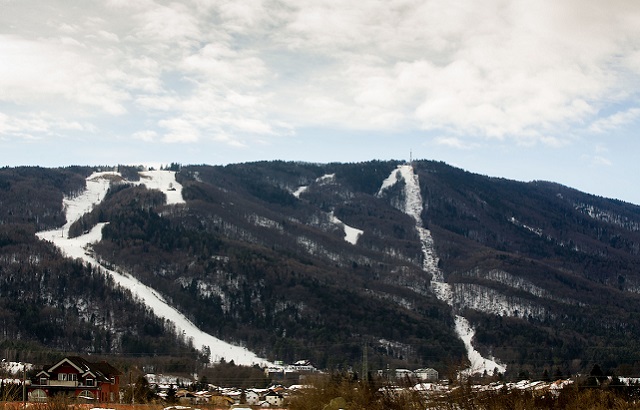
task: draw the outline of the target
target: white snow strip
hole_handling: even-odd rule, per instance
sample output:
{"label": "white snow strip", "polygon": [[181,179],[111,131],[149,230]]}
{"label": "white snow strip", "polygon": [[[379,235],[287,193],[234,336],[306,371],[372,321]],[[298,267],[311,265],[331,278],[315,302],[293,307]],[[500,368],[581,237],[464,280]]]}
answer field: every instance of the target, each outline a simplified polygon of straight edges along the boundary
{"label": "white snow strip", "polygon": [[[438,299],[443,301],[455,309],[455,296],[453,287],[444,280],[444,276],[438,265],[438,259],[430,231],[422,226],[422,215],[423,209],[421,193],[418,176],[414,173],[412,165],[399,165],[383,182],[377,194],[379,198],[385,190],[391,187],[399,181],[405,181],[403,202],[393,205],[411,217],[416,221],[416,228],[421,242],[423,255],[423,270],[431,275],[431,288]],[[486,370],[490,374],[496,367],[501,372],[505,372],[506,366],[497,364],[494,360],[483,358],[473,347],[471,342],[474,332],[466,319],[456,314],[455,321],[456,325],[455,330],[458,335],[465,345],[469,359],[471,363],[471,367],[463,372],[472,374],[478,372],[482,373]]]}
{"label": "white snow strip", "polygon": [[484,358],[473,346],[471,342],[475,333],[467,320],[463,316],[456,315],[455,320],[456,332],[464,343],[467,350],[467,355],[471,364],[469,368],[463,371],[463,374],[472,375],[478,373],[482,374],[485,370],[490,376],[495,369],[501,373],[505,373],[506,367],[498,363],[491,359]]}
{"label": "white snow strip", "polygon": [[[333,174],[326,174],[320,177],[315,179],[315,183],[322,185],[327,184],[331,182],[335,179],[335,173]],[[305,192],[309,189],[309,186],[300,186],[292,193],[295,197],[299,199],[301,194]]]}
{"label": "white snow strip", "polygon": [[384,180],[377,194],[379,198],[385,190],[393,186],[398,182],[399,174],[400,171],[397,169],[393,171],[392,171],[390,175]]}
{"label": "white snow strip", "polygon": [[322,184],[324,184],[332,182],[335,178],[335,173],[331,174],[326,174],[316,179],[316,182]]}
{"label": "white snow strip", "polygon": [[110,185],[113,180],[121,180],[120,174],[113,172],[95,172],[86,179],[86,188],[81,195],[76,197],[63,199],[63,206],[66,214],[67,222],[62,229],[66,230],[83,215],[89,212],[104,199]]}
{"label": "white snow strip", "polygon": [[350,226],[346,224],[339,219],[331,212],[330,215],[331,222],[337,225],[342,227],[345,233],[344,240],[354,245],[356,244],[359,238],[363,233],[365,231]]}
{"label": "white snow strip", "polygon": [[[81,236],[69,239],[58,229],[37,233],[38,238],[52,242],[62,250],[65,255],[71,258],[78,258],[89,264],[101,268],[120,285],[130,290],[135,296],[152,309],[157,316],[162,317],[174,324],[178,332],[186,338],[191,339],[196,348],[208,347],[211,352],[211,361],[218,361],[223,358],[227,361],[233,360],[237,364],[250,365],[257,364],[265,366],[271,364],[244,348],[232,345],[210,335],[199,329],[181,313],[171,306],[153,289],[145,285],[129,274],[106,268],[90,253],[90,245],[102,240],[102,229],[106,224],[101,222],[89,232]],[[65,229],[74,221],[81,217],[83,212],[88,212],[103,199],[109,186],[107,176],[118,176],[114,173],[100,173],[91,175],[87,180],[87,189],[83,194],[73,198],[65,199],[68,221]],[[149,179],[145,180],[145,184],[152,189],[165,189],[169,187],[169,180],[167,176],[175,177],[175,173],[167,171],[155,171],[151,173],[146,173]],[[174,203],[179,203],[183,200],[181,195],[167,195],[167,199]],[[175,182],[176,191],[180,192],[181,186]]]}
{"label": "white snow strip", "polygon": [[297,198],[299,199],[301,194],[308,190],[308,186],[301,186],[295,190],[292,194]]}

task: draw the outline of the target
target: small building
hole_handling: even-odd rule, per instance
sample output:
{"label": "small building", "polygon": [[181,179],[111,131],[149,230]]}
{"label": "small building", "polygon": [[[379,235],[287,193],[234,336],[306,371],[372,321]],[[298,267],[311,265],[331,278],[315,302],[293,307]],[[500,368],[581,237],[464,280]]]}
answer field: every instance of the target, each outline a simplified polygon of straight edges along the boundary
{"label": "small building", "polygon": [[67,357],[52,365],[44,366],[42,370],[38,372],[28,388],[28,395],[29,401],[44,402],[54,395],[64,395],[82,402],[116,402],[119,398],[119,378],[121,373],[105,361],[95,363],[87,361],[80,357]]}
{"label": "small building", "polygon": [[439,372],[432,368],[422,368],[424,369],[419,369],[414,371],[414,372],[416,376],[420,381],[433,382],[438,381],[439,379]]}
{"label": "small building", "polygon": [[270,406],[279,407],[283,406],[284,402],[284,396],[278,392],[272,391],[265,395],[265,401],[269,403]]}
{"label": "small building", "polygon": [[415,379],[416,376],[414,372],[408,369],[404,369],[400,368],[399,369],[395,369],[395,380],[398,381],[404,381],[411,380]]}
{"label": "small building", "polygon": [[246,404],[251,405],[258,405],[260,401],[260,395],[257,391],[253,390],[246,390],[245,393],[245,400]]}

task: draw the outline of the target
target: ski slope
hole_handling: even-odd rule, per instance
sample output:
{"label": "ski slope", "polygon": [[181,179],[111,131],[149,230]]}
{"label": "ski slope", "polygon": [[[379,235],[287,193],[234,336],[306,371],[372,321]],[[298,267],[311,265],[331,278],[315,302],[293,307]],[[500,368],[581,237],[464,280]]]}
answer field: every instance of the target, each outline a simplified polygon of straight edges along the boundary
{"label": "ski slope", "polygon": [[[450,284],[445,282],[443,274],[439,267],[432,236],[430,231],[422,226],[422,219],[423,205],[418,176],[414,173],[412,165],[399,165],[383,182],[377,196],[382,196],[386,190],[400,181],[404,181],[404,201],[401,205],[401,211],[413,218],[416,224],[416,229],[421,241],[423,256],[423,270],[431,275],[431,287],[436,297],[453,307],[454,292]],[[467,351],[467,356],[471,366],[461,372],[465,374],[483,373],[485,371],[490,374],[496,369],[503,374],[507,367],[491,359],[485,358],[473,347],[472,342],[475,331],[463,316],[455,315],[455,332],[463,342]]]}
{"label": "ski slope", "polygon": [[[151,308],[156,315],[173,323],[179,334],[192,341],[196,348],[208,347],[211,353],[210,360],[216,362],[224,359],[228,362],[232,360],[237,364],[267,366],[272,364],[244,348],[229,344],[202,331],[176,309],[170,305],[153,289],[145,285],[129,274],[119,269],[109,269],[94,256],[90,249],[92,244],[102,240],[102,229],[106,223],[98,224],[88,232],[78,237],[68,238],[69,227],[83,215],[90,211],[104,199],[111,182],[125,182],[117,172],[99,172],[87,177],[86,190],[79,196],[63,199],[67,222],[62,228],[37,233],[38,238],[54,243],[68,257],[81,260],[93,266],[99,267],[120,285],[131,290],[134,296]],[[181,193],[182,187],[175,179],[175,173],[170,171],[151,171],[141,173],[141,182],[132,182],[146,185],[148,189],[158,189],[166,194],[168,204],[178,204],[185,203]]]}

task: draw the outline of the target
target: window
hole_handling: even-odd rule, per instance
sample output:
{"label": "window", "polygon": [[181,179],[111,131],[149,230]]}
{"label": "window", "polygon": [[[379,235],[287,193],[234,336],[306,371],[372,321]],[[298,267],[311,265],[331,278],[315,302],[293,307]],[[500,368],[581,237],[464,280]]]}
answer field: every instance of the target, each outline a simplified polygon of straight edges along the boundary
{"label": "window", "polygon": [[94,379],[88,378],[86,380],[86,386],[93,387],[94,385]]}
{"label": "window", "polygon": [[90,391],[86,390],[82,390],[78,396],[77,395],[78,400],[83,400],[87,401],[94,400],[94,394]]}
{"label": "window", "polygon": [[40,385],[47,385],[48,383],[48,378],[44,377],[41,377],[40,380]]}
{"label": "window", "polygon": [[58,376],[58,380],[61,381],[77,381],[77,374],[75,373],[59,373]]}
{"label": "window", "polygon": [[46,402],[47,400],[47,396],[44,390],[40,389],[36,389],[29,393],[29,400],[35,402]]}

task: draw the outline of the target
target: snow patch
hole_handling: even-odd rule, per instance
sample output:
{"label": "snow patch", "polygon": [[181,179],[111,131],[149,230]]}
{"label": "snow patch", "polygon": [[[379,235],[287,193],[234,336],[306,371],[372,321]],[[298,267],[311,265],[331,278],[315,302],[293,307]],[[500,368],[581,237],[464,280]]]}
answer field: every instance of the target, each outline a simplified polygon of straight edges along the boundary
{"label": "snow patch", "polygon": [[636,232],[640,231],[640,223],[634,221],[625,216],[620,215],[603,210],[593,205],[584,203],[574,203],[574,208],[578,211],[583,213],[594,219],[618,226],[628,230],[632,232]]}
{"label": "snow patch", "polygon": [[333,174],[326,174],[316,179],[316,183],[322,184],[321,185],[330,183],[335,181],[335,173],[331,173]]}
{"label": "snow patch", "polygon": [[296,243],[305,249],[308,254],[315,256],[320,256],[325,257],[335,262],[339,262],[341,259],[340,255],[334,252],[331,252],[324,248],[323,246],[309,238],[302,236],[296,238]]}
{"label": "snow patch", "polygon": [[461,316],[457,315],[455,317],[455,326],[456,332],[464,343],[467,350],[467,355],[471,364],[469,368],[463,371],[462,374],[471,375],[478,373],[482,373],[486,370],[490,375],[496,368],[499,373],[504,373],[507,368],[491,359],[484,358],[473,346],[471,342],[475,333],[468,320]]}
{"label": "snow patch", "polygon": [[[320,185],[324,185],[333,182],[335,179],[335,174],[325,174],[315,180],[315,183]],[[309,186],[305,185],[306,186],[301,186],[299,187],[294,191],[292,193],[295,197],[299,199],[301,194],[305,192],[309,189]]]}
{"label": "snow patch", "polygon": [[139,172],[140,178],[140,184],[144,184],[149,189],[158,190],[162,192],[166,195],[166,200],[168,205],[182,204],[186,203],[182,195],[182,185],[177,182],[175,177],[176,171],[156,170],[158,171],[149,171]]}
{"label": "snow patch", "polygon": [[308,190],[309,187],[307,186],[300,186],[292,193],[293,195],[294,196],[299,199],[301,194]]}
{"label": "snow patch", "polygon": [[541,228],[537,228],[529,226],[519,221],[519,220],[512,216],[513,217],[509,218],[509,222],[515,225],[525,229],[531,232],[540,237],[544,236],[543,235],[543,232]]}
{"label": "snow patch", "polygon": [[272,229],[274,229],[280,232],[284,231],[282,224],[265,217],[256,214],[252,214],[247,217],[248,221],[256,226]]}
{"label": "snow patch", "polygon": [[530,281],[518,276],[513,275],[505,271],[496,269],[485,271],[484,272],[477,268],[462,273],[463,276],[475,277],[488,280],[502,284],[518,290],[526,292],[536,297],[547,299],[571,305],[580,305],[577,301],[565,298],[560,298],[555,296],[545,289],[535,285]]}
{"label": "snow patch", "polygon": [[330,216],[331,222],[343,228],[345,236],[344,235],[344,240],[349,243],[356,245],[357,241],[364,231],[350,226],[346,224],[339,219],[331,211]]}
{"label": "snow patch", "polygon": [[453,287],[453,305],[458,311],[468,308],[498,316],[518,317],[523,318],[534,317],[538,319],[542,319],[550,315],[547,309],[542,306],[535,303],[519,297],[504,295],[494,289],[476,284],[464,283],[456,283]]}

